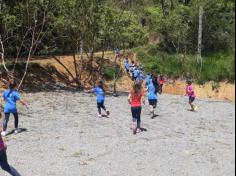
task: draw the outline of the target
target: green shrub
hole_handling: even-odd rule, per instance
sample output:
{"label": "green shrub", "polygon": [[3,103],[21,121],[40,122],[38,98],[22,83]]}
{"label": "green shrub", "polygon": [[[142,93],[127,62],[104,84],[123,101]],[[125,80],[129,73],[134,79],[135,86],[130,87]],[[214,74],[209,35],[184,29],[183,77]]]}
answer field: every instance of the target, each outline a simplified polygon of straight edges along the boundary
{"label": "green shrub", "polygon": [[158,50],[158,46],[148,45],[146,47],[133,49],[137,52],[137,56],[142,63],[143,63],[145,67],[145,71],[149,73],[162,74],[166,75],[170,78],[185,78],[190,78],[201,84],[202,84],[208,81],[216,81],[214,82],[227,81],[234,82],[235,80],[234,62],[235,60],[233,51],[227,51],[214,53],[210,53],[204,56],[203,57],[203,62],[202,67],[197,61],[197,55],[188,55],[184,56],[180,54],[169,54]]}
{"label": "green shrub", "polygon": [[108,80],[112,80],[114,77],[115,72],[114,68],[108,67],[106,67],[102,69],[102,74],[104,78]]}

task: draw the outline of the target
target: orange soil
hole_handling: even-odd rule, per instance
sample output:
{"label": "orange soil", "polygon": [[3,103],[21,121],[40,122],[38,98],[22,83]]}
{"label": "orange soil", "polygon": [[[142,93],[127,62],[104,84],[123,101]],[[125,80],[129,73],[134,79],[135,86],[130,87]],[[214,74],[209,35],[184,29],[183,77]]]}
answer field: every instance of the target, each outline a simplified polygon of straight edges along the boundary
{"label": "orange soil", "polygon": [[[216,90],[212,90],[212,81],[201,86],[194,84],[194,87],[198,97],[207,98],[211,98],[224,100],[235,101],[235,84],[230,84],[223,82],[219,83],[219,87],[216,92]],[[88,71],[86,69],[80,72],[81,77],[81,81],[84,86],[90,86],[99,78],[98,71],[99,67],[99,63],[96,59],[93,63],[92,76],[89,76]],[[163,92],[166,93],[180,95],[185,95],[185,81],[176,80],[178,81],[169,81],[164,85]],[[55,60],[51,58],[36,58],[31,61],[39,63],[42,65],[52,65],[60,72],[68,75],[65,69]],[[122,91],[129,91],[132,84],[132,82],[128,76],[124,74],[117,82],[117,90]],[[73,56],[61,56],[57,58],[71,71],[74,76],[75,72],[73,61]],[[114,62],[115,58],[113,51],[109,51],[104,53],[107,60],[103,63],[111,62],[110,63]],[[138,61],[135,54],[129,54],[129,58],[137,63]],[[106,82],[107,87],[111,92],[113,84],[113,81]],[[118,61],[123,68],[123,57]],[[95,54],[95,57],[101,57],[102,53],[100,52]],[[80,60],[78,56],[77,61],[79,64]],[[87,60],[87,56],[84,56],[84,60]],[[85,66],[81,67],[85,69]]]}

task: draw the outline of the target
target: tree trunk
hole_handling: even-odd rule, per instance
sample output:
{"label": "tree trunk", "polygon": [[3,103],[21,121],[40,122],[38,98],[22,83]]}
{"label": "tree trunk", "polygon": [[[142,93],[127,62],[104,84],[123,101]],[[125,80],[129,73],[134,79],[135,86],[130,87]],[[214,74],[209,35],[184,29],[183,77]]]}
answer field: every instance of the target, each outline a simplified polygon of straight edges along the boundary
{"label": "tree trunk", "polygon": [[5,54],[4,47],[1,35],[0,36],[0,50],[1,52],[0,53],[2,61],[3,66],[5,70],[7,73],[8,75],[9,71],[7,67],[6,68],[5,59]]}
{"label": "tree trunk", "polygon": [[92,47],[90,51],[89,60],[90,74],[90,76],[93,70],[93,64],[94,52],[94,48]]}
{"label": "tree trunk", "polygon": [[76,79],[72,73],[65,65],[66,64],[64,64],[59,60],[61,59],[59,59],[55,56],[52,57],[62,66],[71,77],[74,82],[76,82]]}
{"label": "tree trunk", "polygon": [[165,4],[165,0],[161,0],[161,4],[163,12],[163,15],[166,16]]}
{"label": "tree trunk", "polygon": [[175,9],[174,8],[174,4],[173,0],[170,0],[171,6],[171,10]]}
{"label": "tree trunk", "polygon": [[82,78],[83,68],[83,62],[84,64],[83,59],[83,40],[81,40],[80,43],[80,51],[79,52],[81,53],[78,54],[79,66],[79,72],[80,72],[79,76],[79,80],[83,81],[80,79]]}
{"label": "tree trunk", "polygon": [[199,24],[198,39],[198,46],[197,61],[199,64],[200,62],[202,67],[202,35],[203,25],[202,27],[203,15],[204,11],[203,10],[203,6],[200,6],[199,9]]}
{"label": "tree trunk", "polygon": [[115,62],[114,71],[115,69],[114,74],[114,78],[113,91],[113,95],[116,96],[117,96],[116,84],[117,80],[117,57],[115,57]]}
{"label": "tree trunk", "polygon": [[78,67],[78,65],[76,59],[76,52],[74,52],[73,54],[73,58],[75,73],[75,81],[77,85],[78,88],[80,86],[79,81]]}

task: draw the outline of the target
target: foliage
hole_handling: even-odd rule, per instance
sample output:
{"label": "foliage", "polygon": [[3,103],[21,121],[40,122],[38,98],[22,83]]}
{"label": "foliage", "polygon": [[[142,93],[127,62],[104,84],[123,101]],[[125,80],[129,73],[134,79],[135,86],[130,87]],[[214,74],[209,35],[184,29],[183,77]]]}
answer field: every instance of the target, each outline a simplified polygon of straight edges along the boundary
{"label": "foliage", "polygon": [[145,8],[145,18],[150,31],[154,32],[161,37],[161,45],[164,51],[168,51],[170,53],[180,52],[185,53],[196,52],[197,48],[198,26],[198,11],[199,5],[203,5],[204,9],[203,32],[203,51],[207,52],[211,52],[221,50],[233,49],[234,43],[232,39],[235,34],[234,29],[235,20],[234,19],[234,5],[233,1],[216,0],[216,1],[205,0],[200,3],[196,1],[191,1],[188,5],[180,3],[176,3],[174,8],[169,7],[167,15],[163,13],[162,7],[158,6],[151,6]]}
{"label": "foliage", "polygon": [[[140,46],[147,46],[149,43],[149,37],[154,34],[160,38],[160,43],[139,52],[143,61],[147,64],[148,72],[159,66],[159,71],[174,77],[190,73],[200,81],[211,80],[221,80],[227,77],[231,80],[235,77],[231,67],[234,60],[233,53],[228,51],[234,51],[235,41],[235,2],[232,0],[202,0],[198,1],[194,0],[183,0],[179,1],[171,0],[127,0],[123,1],[117,0],[35,0],[26,1],[24,0],[18,1],[0,0],[0,34],[3,41],[5,58],[21,58],[27,56],[32,45],[32,38],[36,41],[32,53],[34,55],[77,54],[81,51],[86,52],[92,61],[94,51],[99,51],[112,50],[116,47],[127,49]],[[205,55],[203,66],[196,65],[196,57],[198,34],[199,6],[203,6],[204,10],[203,21],[203,55]],[[210,74],[207,69],[211,67],[214,71]],[[77,64],[75,61],[75,68]]]}
{"label": "foliage", "polygon": [[[121,67],[120,69],[119,65],[116,71],[115,68],[110,66],[106,66],[102,68],[102,72],[103,78],[105,78],[107,80],[113,80],[115,76],[118,76],[119,79],[122,75],[117,73],[121,72]],[[119,75],[116,75],[117,74]]]}
{"label": "foliage", "polygon": [[181,54],[169,54],[165,52],[159,51],[154,54],[152,52],[156,48],[152,44],[143,48],[136,48],[135,50],[140,60],[145,66],[145,71],[149,73],[159,74],[163,74],[169,77],[174,79],[181,78],[183,79],[190,78],[201,84],[208,81],[217,81],[215,82],[224,81],[228,81],[233,82],[235,81],[234,60],[234,55],[233,51],[228,51],[208,54],[204,56],[202,68],[196,61],[196,55],[187,55],[185,56]]}

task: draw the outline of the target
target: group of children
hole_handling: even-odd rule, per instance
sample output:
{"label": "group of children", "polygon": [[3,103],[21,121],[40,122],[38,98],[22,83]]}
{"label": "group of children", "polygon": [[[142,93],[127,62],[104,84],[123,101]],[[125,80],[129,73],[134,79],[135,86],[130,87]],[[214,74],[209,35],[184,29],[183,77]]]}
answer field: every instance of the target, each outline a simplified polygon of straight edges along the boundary
{"label": "group of children", "polygon": [[[161,85],[158,81],[157,77],[152,75],[147,75],[146,79],[145,84],[146,89],[143,89],[143,82],[138,81],[134,81],[132,88],[129,93],[128,98],[128,103],[129,103],[131,107],[132,121],[132,129],[134,134],[141,132],[141,122],[142,102],[145,106],[145,91],[147,91],[147,96],[150,108],[151,118],[155,118],[155,110],[157,106],[158,98],[158,94],[159,96],[162,91],[162,87],[164,83],[162,79]],[[104,104],[105,102],[105,91],[104,86],[102,80],[98,81],[96,87],[92,89],[88,90],[83,90],[87,93],[95,93],[97,97],[98,118],[102,118],[102,109],[106,112],[106,116],[109,116],[110,113],[106,108]],[[190,111],[196,111],[197,107],[197,106],[193,104],[195,100],[196,96],[196,95],[193,89],[192,83],[191,81],[187,81],[186,89],[186,93],[189,97],[189,103],[191,107]]]}
{"label": "group of children", "polygon": [[[128,96],[128,102],[131,107],[132,121],[132,125],[133,135],[142,131],[141,125],[141,121],[142,103],[145,104],[145,90],[148,92],[147,95],[150,107],[151,116],[153,119],[155,115],[154,110],[157,106],[158,98],[158,93],[162,93],[162,87],[164,83],[162,79],[158,81],[157,77],[152,75],[147,75],[145,81],[146,89],[143,89],[143,82],[135,80],[131,89]],[[4,114],[5,116],[3,122],[3,130],[0,136],[0,165],[2,169],[8,173],[13,176],[19,176],[20,174],[12,167],[8,164],[6,151],[6,147],[1,137],[7,135],[7,125],[9,120],[10,114],[13,114],[15,121],[15,129],[14,131],[16,135],[19,131],[18,126],[19,119],[16,104],[18,100],[20,102],[28,108],[28,105],[23,101],[22,101],[18,91],[14,88],[17,86],[15,82],[11,82],[8,89],[3,92],[4,108]],[[85,89],[84,91],[87,93],[95,93],[97,97],[97,101],[98,117],[101,118],[102,116],[102,108],[108,117],[110,113],[106,108],[104,104],[105,102],[105,96],[106,92],[105,91],[103,82],[101,80],[97,82],[95,87],[89,90]],[[189,102],[192,112],[196,110],[197,106],[193,104],[196,97],[191,81],[187,81],[186,89],[186,93],[189,97]]]}
{"label": "group of children", "polygon": [[143,81],[145,78],[144,72],[142,64],[137,65],[134,61],[130,61],[132,62],[130,64],[129,61],[128,57],[126,57],[124,63],[124,67],[127,74],[131,77],[133,81]]}

